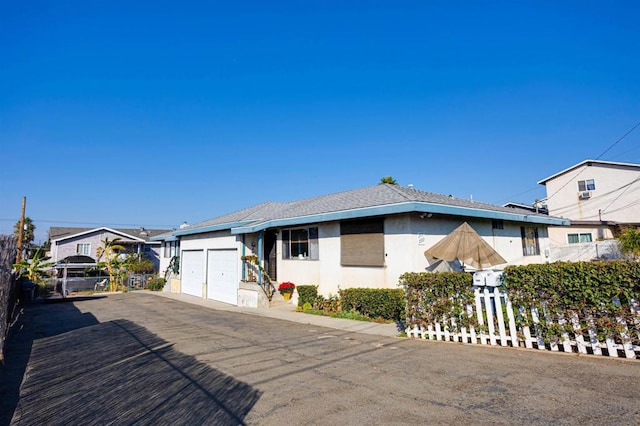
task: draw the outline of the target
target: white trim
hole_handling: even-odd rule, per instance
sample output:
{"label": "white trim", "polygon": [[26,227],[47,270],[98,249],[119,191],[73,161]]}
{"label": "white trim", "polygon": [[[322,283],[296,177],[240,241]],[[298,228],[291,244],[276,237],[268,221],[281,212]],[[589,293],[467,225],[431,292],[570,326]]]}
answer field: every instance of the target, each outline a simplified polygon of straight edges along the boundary
{"label": "white trim", "polygon": [[101,227],[95,228],[89,230],[66,236],[50,240],[52,243],[61,241],[82,236],[100,231],[105,231],[120,235],[133,240],[145,243],[147,242],[145,240],[120,231],[115,230],[111,228],[105,227]]}
{"label": "white trim", "polygon": [[537,182],[539,184],[544,184],[548,181],[553,179],[559,176],[584,165],[591,166],[587,163],[599,164],[605,166],[617,166],[637,168],[640,169],[640,164],[627,163],[606,161],[596,160],[584,160],[584,161],[563,170],[548,177]]}

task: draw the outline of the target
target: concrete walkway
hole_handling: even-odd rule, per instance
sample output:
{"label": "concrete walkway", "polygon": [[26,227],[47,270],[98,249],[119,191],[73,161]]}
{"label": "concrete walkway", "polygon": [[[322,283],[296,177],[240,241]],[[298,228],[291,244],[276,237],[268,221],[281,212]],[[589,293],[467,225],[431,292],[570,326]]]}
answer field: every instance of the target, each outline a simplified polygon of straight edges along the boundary
{"label": "concrete walkway", "polygon": [[175,294],[167,292],[153,292],[144,290],[148,293],[212,309],[226,311],[235,312],[301,323],[353,332],[384,336],[389,337],[396,337],[403,331],[401,326],[395,323],[387,324],[328,317],[319,315],[307,314],[296,311],[296,306],[289,302],[276,302],[275,306],[268,308],[247,308],[239,307],[224,303],[182,294]]}

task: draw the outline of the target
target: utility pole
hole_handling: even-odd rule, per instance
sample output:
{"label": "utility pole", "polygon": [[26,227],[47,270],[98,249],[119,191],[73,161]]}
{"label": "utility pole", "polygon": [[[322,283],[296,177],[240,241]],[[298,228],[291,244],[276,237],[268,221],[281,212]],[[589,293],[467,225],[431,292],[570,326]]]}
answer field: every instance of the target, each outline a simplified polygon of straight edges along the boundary
{"label": "utility pole", "polygon": [[26,197],[23,196],[22,203],[21,217],[20,217],[18,233],[17,250],[16,263],[19,263],[21,261],[23,245],[24,222],[25,214],[26,201]]}

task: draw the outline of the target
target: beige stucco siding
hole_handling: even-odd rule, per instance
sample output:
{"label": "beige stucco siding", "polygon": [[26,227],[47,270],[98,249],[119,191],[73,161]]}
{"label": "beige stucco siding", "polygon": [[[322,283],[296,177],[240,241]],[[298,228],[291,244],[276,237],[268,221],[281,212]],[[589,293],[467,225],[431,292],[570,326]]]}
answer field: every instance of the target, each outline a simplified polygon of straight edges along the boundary
{"label": "beige stucco siding", "polygon": [[[640,198],[640,174],[637,168],[632,168],[621,166],[594,164],[588,167],[586,164],[556,177],[546,182],[547,204],[551,215],[575,220],[592,221],[613,221],[623,223],[636,223],[640,221],[640,203],[636,203]],[[577,181],[595,179],[595,190],[590,191],[592,197],[580,200]]]}
{"label": "beige stucco siding", "polygon": [[[319,241],[319,260],[282,259],[282,241],[278,240],[278,282],[291,281],[298,285],[318,285],[321,293],[325,295],[337,293],[339,289],[356,287],[379,288],[397,288],[399,278],[403,273],[424,271],[429,264],[423,252],[438,242],[462,223],[463,219],[438,216],[420,218],[419,214],[405,214],[386,217],[384,227],[385,266],[381,267],[350,267],[341,265],[340,228],[339,221],[318,225]],[[493,231],[491,220],[470,220],[469,224],[511,264],[545,263],[549,245],[546,227],[538,226],[540,256],[523,256],[520,223],[504,222],[504,229]]]}

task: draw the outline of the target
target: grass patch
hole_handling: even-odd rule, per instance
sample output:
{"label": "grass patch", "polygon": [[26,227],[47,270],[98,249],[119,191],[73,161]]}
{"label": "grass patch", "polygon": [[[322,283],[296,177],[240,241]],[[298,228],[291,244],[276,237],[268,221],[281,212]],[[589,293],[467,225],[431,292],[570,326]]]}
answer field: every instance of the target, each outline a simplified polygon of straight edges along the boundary
{"label": "grass patch", "polygon": [[324,316],[328,316],[334,318],[338,318],[354,320],[369,322],[384,323],[392,323],[393,321],[380,318],[373,319],[366,316],[355,311],[326,312],[326,311],[311,308],[305,309],[301,307],[297,307],[297,311],[307,314]]}

